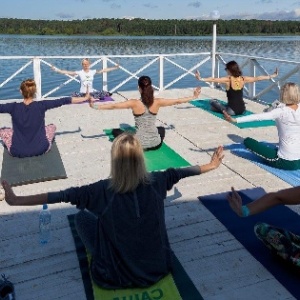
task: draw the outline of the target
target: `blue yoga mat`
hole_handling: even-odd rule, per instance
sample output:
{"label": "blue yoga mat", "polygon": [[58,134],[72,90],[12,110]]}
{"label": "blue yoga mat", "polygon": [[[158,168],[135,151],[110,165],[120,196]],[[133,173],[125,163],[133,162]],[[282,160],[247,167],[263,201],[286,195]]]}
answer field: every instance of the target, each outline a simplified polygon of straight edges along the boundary
{"label": "blue yoga mat", "polygon": [[261,168],[278,177],[293,186],[299,186],[300,184],[300,170],[284,170],[272,167],[265,164],[264,160],[250,151],[246,149],[244,145],[242,144],[231,144],[233,145],[226,146],[223,148],[230,150],[234,154],[245,159],[249,160],[260,167]]}
{"label": "blue yoga mat", "polygon": [[[256,238],[253,228],[257,222],[263,222],[271,224],[275,226],[284,228],[296,234],[300,235],[300,216],[285,206],[278,206],[260,214],[244,218],[239,217],[232,211],[226,198],[227,197],[227,193],[218,194],[198,197],[199,199],[204,205],[228,230],[250,253],[254,257],[293,295],[296,299],[300,299],[300,290],[299,286],[300,280],[300,272],[297,272],[292,268],[285,264],[279,259],[272,255],[270,250],[264,246],[262,242]],[[243,199],[243,203],[245,204],[255,199],[264,193],[263,189],[258,188],[241,191],[240,193]]]}

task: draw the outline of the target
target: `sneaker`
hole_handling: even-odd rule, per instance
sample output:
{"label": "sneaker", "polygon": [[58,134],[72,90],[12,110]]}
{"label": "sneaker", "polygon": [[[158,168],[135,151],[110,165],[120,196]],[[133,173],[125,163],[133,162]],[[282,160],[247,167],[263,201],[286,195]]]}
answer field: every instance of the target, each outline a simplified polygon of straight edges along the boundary
{"label": "sneaker", "polygon": [[6,276],[3,274],[1,274],[2,278],[2,281],[0,278],[0,300],[16,300],[15,295],[14,287],[12,283],[11,282],[7,280]]}
{"label": "sneaker", "polygon": [[270,104],[269,105],[269,106],[262,111],[267,112],[268,112],[278,107],[280,107],[281,103],[282,104],[279,100],[276,100]]}

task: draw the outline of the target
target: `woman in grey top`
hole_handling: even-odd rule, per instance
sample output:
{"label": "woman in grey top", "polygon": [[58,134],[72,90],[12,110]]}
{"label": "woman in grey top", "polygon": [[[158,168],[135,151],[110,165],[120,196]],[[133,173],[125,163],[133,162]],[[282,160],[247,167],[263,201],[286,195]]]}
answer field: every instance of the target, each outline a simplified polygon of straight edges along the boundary
{"label": "woman in grey top", "polygon": [[1,181],[5,192],[5,199],[9,205],[31,205],[48,204],[63,202],[75,205],[80,210],[75,217],[76,230],[92,258],[90,266],[92,278],[97,285],[110,289],[133,287],[146,287],[156,282],[171,271],[171,252],[166,229],[164,211],[164,201],[168,191],[180,180],[186,177],[198,175],[214,170],[220,166],[223,156],[223,148],[219,145],[208,163],[189,167],[149,173],[146,170],[144,159],[143,150],[137,138],[133,134],[125,133],[116,138],[113,143],[111,151],[111,173],[109,179],[103,179],[85,186],[69,188],[63,191],[26,196],[16,196],[7,182]]}
{"label": "woman in grey top", "polygon": [[[136,135],[141,143],[144,150],[154,150],[160,148],[165,135],[165,127],[156,127],[156,116],[160,107],[169,106],[188,102],[199,97],[201,91],[200,87],[195,89],[192,96],[174,99],[154,98],[154,90],[152,86],[151,78],[147,76],[141,76],[138,81],[138,87],[141,95],[141,99],[130,99],[130,100],[118,103],[111,103],[100,105],[95,105],[91,100],[90,104],[91,107],[98,110],[127,109],[131,109],[135,120]],[[115,137],[124,132],[122,129],[114,129],[112,133]]]}

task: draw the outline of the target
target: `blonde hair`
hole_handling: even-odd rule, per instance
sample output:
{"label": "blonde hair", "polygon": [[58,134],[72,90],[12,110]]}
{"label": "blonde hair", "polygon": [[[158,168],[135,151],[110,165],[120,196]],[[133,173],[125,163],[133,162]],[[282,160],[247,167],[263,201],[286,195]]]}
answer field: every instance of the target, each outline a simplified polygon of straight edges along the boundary
{"label": "blonde hair", "polygon": [[111,152],[111,177],[110,186],[115,192],[120,193],[124,193],[132,191],[136,189],[139,184],[146,184],[150,182],[150,176],[146,169],[143,153],[143,150],[141,145],[137,138],[133,134],[127,133],[123,133],[115,139],[112,145]]}
{"label": "blonde hair", "polygon": [[89,59],[90,58],[84,58],[83,60],[82,58],[81,64],[85,63],[83,62],[88,62],[90,64],[91,63]]}
{"label": "blonde hair", "polygon": [[20,88],[22,95],[25,99],[29,98],[33,98],[35,96],[36,92],[36,84],[34,80],[32,79],[27,79],[21,82]]}
{"label": "blonde hair", "polygon": [[300,100],[300,89],[298,85],[294,83],[290,82],[288,82],[283,85],[280,92],[280,101],[285,104],[298,104]]}

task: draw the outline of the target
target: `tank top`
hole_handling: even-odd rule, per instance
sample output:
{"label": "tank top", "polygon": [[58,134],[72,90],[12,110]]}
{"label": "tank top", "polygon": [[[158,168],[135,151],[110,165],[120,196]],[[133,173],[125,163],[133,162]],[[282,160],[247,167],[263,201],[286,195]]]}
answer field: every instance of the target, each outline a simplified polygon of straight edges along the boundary
{"label": "tank top", "polygon": [[140,115],[134,115],[136,131],[136,136],[139,140],[140,141],[143,148],[143,149],[155,147],[161,143],[161,139],[156,126],[156,114],[150,113],[149,108],[144,105],[145,109],[144,113]]}
{"label": "tank top", "polygon": [[246,108],[245,109],[245,104],[243,98],[243,88],[236,90],[232,88],[231,81],[231,77],[230,79],[230,83],[228,91],[227,89],[226,92],[228,101],[228,105],[235,113],[237,115],[243,114]]}

